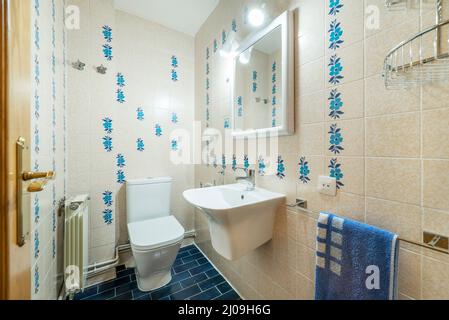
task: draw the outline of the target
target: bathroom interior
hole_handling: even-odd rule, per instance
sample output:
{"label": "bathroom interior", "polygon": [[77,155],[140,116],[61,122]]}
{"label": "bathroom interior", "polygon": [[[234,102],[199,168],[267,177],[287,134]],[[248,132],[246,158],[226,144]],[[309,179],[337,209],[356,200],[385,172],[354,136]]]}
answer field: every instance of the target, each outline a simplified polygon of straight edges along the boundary
{"label": "bathroom interior", "polygon": [[[449,300],[449,0],[6,0],[2,2],[2,47],[5,33],[12,40],[8,52],[7,100],[2,106],[2,126],[8,134],[2,147],[2,174],[1,245],[1,299],[18,300]],[[14,102],[20,104],[21,116],[7,107]],[[12,23],[5,32],[3,21]]]}

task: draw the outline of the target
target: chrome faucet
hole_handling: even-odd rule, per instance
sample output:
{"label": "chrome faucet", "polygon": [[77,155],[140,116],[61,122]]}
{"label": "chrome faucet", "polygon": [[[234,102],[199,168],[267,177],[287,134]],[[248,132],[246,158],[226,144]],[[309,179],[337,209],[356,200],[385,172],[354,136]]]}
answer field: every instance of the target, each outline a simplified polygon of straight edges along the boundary
{"label": "chrome faucet", "polygon": [[255,171],[250,169],[238,168],[236,168],[244,171],[246,175],[243,177],[238,177],[237,176],[236,181],[246,181],[247,185],[247,187],[246,191],[254,191],[256,182],[255,181]]}

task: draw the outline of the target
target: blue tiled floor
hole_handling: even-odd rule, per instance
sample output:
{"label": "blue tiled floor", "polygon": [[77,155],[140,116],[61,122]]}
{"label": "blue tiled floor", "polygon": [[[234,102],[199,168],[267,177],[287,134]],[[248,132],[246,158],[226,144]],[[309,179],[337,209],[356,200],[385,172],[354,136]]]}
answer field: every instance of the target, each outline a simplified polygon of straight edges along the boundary
{"label": "blue tiled floor", "polygon": [[123,266],[116,267],[117,279],[102,283],[86,289],[75,297],[76,300],[240,300],[239,296],[219,273],[214,268],[203,255],[196,246],[192,245],[181,249],[175,262],[172,268],[172,281],[166,286],[148,293],[140,291],[137,286],[136,280],[135,269],[127,269]]}

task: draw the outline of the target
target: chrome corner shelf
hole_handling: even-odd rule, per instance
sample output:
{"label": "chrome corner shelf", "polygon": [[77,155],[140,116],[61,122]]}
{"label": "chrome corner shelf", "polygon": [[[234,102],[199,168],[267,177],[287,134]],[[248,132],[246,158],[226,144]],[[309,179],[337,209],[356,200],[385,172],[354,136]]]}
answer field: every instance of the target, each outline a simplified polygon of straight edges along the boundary
{"label": "chrome corner shelf", "polygon": [[[449,35],[449,20],[445,20],[420,32],[407,40],[400,43],[388,53],[384,63],[384,75],[386,87],[390,89],[399,88],[406,88],[420,85],[425,83],[439,81],[449,81],[449,55],[448,48],[442,48],[442,43],[441,38],[444,30]],[[431,40],[433,48],[431,54],[429,51],[428,57],[423,57],[424,47],[427,40]],[[431,39],[424,39],[427,35],[431,35]],[[448,40],[443,43],[448,44]]]}

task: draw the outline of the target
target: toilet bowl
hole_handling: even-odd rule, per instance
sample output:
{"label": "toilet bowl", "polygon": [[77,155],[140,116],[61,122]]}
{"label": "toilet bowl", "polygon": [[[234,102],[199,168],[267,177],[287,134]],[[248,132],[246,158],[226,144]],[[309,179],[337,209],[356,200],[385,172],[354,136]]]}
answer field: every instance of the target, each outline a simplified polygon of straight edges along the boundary
{"label": "toilet bowl", "polygon": [[136,263],[136,273],[137,283],[140,290],[146,292],[160,288],[168,284],[172,280],[171,269],[176,258],[184,238],[185,231],[176,218],[170,215],[170,197],[172,178],[153,178],[151,179],[131,180],[127,182],[127,205],[128,229],[132,252]]}

